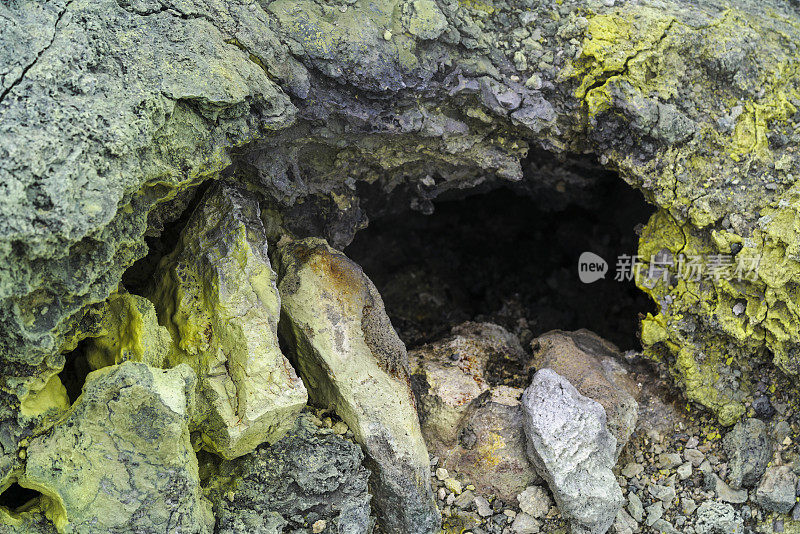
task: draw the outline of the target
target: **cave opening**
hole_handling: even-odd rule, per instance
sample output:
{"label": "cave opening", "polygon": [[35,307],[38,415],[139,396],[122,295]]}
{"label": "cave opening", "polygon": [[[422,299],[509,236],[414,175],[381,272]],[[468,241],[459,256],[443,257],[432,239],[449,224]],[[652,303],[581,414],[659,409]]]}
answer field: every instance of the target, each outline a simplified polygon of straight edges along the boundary
{"label": "cave opening", "polygon": [[59,375],[62,384],[65,388],[71,405],[80,395],[87,376],[92,370],[88,362],[86,355],[86,346],[90,341],[89,337],[78,343],[77,347],[65,355],[65,361],[64,366]]}
{"label": "cave opening", "polygon": [[[409,349],[447,334],[450,328],[465,321],[486,321],[496,323],[517,334],[525,347],[535,337],[553,329],[572,330],[587,328],[616,344],[622,350],[640,350],[638,335],[640,314],[654,310],[650,299],[630,281],[615,281],[617,257],[637,254],[638,228],[647,221],[653,210],[639,193],[613,173],[588,164],[577,170],[588,178],[584,184],[560,180],[545,185],[535,175],[513,188],[503,187],[457,199],[434,200],[432,215],[411,211],[373,220],[365,230],[360,231],[345,252],[365,270],[383,297],[388,314]],[[609,264],[605,278],[586,284],[578,277],[578,259],[583,252],[594,252]]]}
{"label": "cave opening", "polygon": [[6,508],[13,513],[17,513],[25,511],[31,507],[42,494],[34,490],[20,486],[18,483],[14,482],[8,487],[0,493],[0,507]]}

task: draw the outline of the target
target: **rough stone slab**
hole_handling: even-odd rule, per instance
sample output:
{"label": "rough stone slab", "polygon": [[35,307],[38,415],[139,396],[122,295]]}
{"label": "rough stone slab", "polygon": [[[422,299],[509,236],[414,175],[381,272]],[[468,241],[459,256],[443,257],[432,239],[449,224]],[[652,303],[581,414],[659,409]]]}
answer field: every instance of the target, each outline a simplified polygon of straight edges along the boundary
{"label": "rough stone slab", "polygon": [[373,497],[383,526],[388,532],[400,534],[428,533],[437,531],[439,519],[430,484],[430,469],[427,451],[421,433],[409,381],[406,351],[386,315],[381,298],[374,286],[357,264],[319,239],[307,239],[283,244],[277,248],[283,316],[281,323],[282,334],[297,351],[294,362],[307,385],[313,402],[333,408],[348,425],[368,455],[367,465],[373,472],[371,483]]}
{"label": "rough stone slab", "polygon": [[202,432],[204,446],[225,457],[231,458],[250,452],[263,442],[274,442],[292,427],[295,417],[306,403],[307,395],[303,383],[280,350],[277,333],[280,304],[276,281],[267,253],[268,247],[257,201],[253,195],[241,189],[225,184],[212,187],[205,195],[182,231],[178,248],[162,262],[156,287],[151,296],[159,311],[161,322],[167,326],[176,342],[176,347],[168,359],[169,366],[187,362],[198,375],[197,409],[193,416],[193,427]]}

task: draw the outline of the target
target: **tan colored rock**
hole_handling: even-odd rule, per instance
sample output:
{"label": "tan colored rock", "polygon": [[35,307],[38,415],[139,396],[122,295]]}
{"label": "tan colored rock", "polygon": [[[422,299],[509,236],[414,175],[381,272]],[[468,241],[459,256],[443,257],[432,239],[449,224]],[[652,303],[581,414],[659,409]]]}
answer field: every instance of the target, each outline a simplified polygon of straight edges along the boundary
{"label": "tan colored rock", "polygon": [[619,353],[617,347],[589,330],[583,329],[573,332],[555,330],[544,334],[532,342],[534,355],[529,367],[536,370],[550,368],[570,382],[583,395],[598,402],[606,411],[608,431],[616,438],[617,444],[616,452],[617,457],[635,428],[638,415],[638,404],[634,397],[638,392],[638,388],[618,361]]}
{"label": "tan colored rock", "polygon": [[384,531],[401,534],[438,532],[439,517],[430,485],[430,469],[428,455],[421,433],[409,382],[406,351],[386,315],[380,295],[358,265],[320,239],[307,239],[283,244],[278,249],[280,280],[279,286],[284,317],[281,322],[281,330],[287,341],[296,348],[296,366],[308,385],[311,398],[315,403],[333,408],[347,424],[367,453],[367,465],[374,472],[370,481],[374,500]]}
{"label": "tan colored rock", "polygon": [[454,328],[451,336],[423,346],[409,353],[414,390],[417,397],[423,434],[429,449],[438,456],[446,468],[474,484],[480,493],[496,495],[505,500],[512,500],[528,486],[541,481],[528,460],[519,399],[523,389],[505,386],[490,387],[492,383],[510,381],[521,375],[525,356],[517,337],[496,324],[467,322]]}
{"label": "tan colored rock", "polygon": [[159,268],[159,281],[151,299],[158,304],[160,322],[168,328],[176,342],[176,348],[168,357],[168,365],[189,364],[198,375],[197,409],[193,415],[193,427],[201,432],[204,447],[227,458],[237,457],[252,451],[261,443],[278,441],[290,428],[307,399],[305,387],[279,348],[277,333],[280,304],[276,281],[267,253],[267,241],[257,202],[251,193],[223,183],[208,191],[184,228],[177,250],[163,260]]}
{"label": "tan colored rock", "polygon": [[458,429],[459,438],[456,444],[448,446],[436,441],[432,446],[433,452],[438,455],[443,465],[460,477],[470,481],[477,489],[478,493],[497,496],[506,501],[511,501],[528,486],[542,482],[527,456],[520,400],[522,389],[503,386],[496,386],[471,403]]}
{"label": "tan colored rock", "polygon": [[439,441],[450,444],[455,443],[461,419],[472,401],[490,389],[489,368],[498,369],[514,365],[519,366],[525,356],[517,338],[497,324],[468,322],[453,328],[451,337],[427,344],[408,353],[413,385],[418,402],[418,408],[423,434],[427,441]]}

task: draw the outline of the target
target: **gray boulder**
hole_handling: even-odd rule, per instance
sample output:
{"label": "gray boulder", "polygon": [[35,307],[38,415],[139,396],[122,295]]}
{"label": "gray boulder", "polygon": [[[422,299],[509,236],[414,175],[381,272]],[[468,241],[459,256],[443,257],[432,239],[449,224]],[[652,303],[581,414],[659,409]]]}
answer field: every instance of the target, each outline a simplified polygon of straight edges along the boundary
{"label": "gray boulder", "polygon": [[369,532],[372,525],[368,487],[369,471],[363,466],[364,454],[359,446],[327,429],[316,426],[310,414],[301,414],[292,430],[272,446],[262,445],[254,453],[232,460],[221,462],[207,481],[210,497],[217,517],[219,534],[234,534],[240,532],[267,534],[291,531],[324,521],[327,526],[325,533],[360,534]]}
{"label": "gray boulder", "polygon": [[557,330],[545,333],[533,341],[534,355],[531,365],[537,369],[550,368],[569,381],[583,395],[600,403],[606,412],[608,429],[617,441],[617,457],[635,429],[638,416],[638,404],[634,397],[638,392],[636,384],[619,362],[621,356],[617,347],[589,330],[583,329],[572,332],[568,332]]}
{"label": "gray boulder", "polygon": [[795,474],[790,466],[786,465],[770,467],[766,472],[755,492],[755,502],[764,509],[768,511],[788,514],[796,504],[796,493],[798,482],[798,478]]}
{"label": "gray boulder", "polygon": [[765,471],[772,455],[772,447],[765,423],[759,419],[747,418],[737,423],[731,431],[727,433],[723,440],[723,445],[728,457],[729,473],[728,477],[731,487],[738,489],[744,487],[753,487],[758,483]]}
{"label": "gray boulder", "polygon": [[542,369],[535,374],[530,385],[525,391],[522,398],[525,431],[528,441],[528,455],[541,475],[547,482],[562,513],[570,522],[573,534],[603,534],[610,528],[623,504],[622,493],[611,470],[615,463],[616,441],[607,428],[605,411],[600,404],[581,395],[571,383],[550,369]]}

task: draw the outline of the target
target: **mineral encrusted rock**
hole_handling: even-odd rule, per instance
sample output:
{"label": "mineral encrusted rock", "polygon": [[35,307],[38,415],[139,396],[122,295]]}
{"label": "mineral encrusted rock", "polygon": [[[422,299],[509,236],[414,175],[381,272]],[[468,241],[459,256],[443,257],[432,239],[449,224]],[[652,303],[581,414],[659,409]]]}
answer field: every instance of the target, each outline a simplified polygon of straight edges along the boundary
{"label": "mineral encrusted rock", "polygon": [[247,532],[272,533],[279,534],[300,529],[321,520],[327,524],[326,532],[348,534],[366,534],[371,529],[370,498],[367,489],[369,473],[363,465],[364,455],[359,446],[327,429],[317,428],[309,414],[301,414],[294,426],[282,439],[270,446],[262,445],[255,452],[236,459],[221,462],[205,482],[209,489],[209,497],[213,504],[219,534],[237,534]]}
{"label": "mineral encrusted rock", "polygon": [[422,432],[429,450],[440,458],[440,464],[452,473],[469,478],[479,492],[510,501],[528,486],[541,481],[527,457],[520,400],[523,389],[492,384],[508,379],[512,371],[522,371],[526,356],[515,336],[497,324],[467,322],[453,328],[450,336],[409,352],[412,386],[416,397]]}
{"label": "mineral encrusted rock", "polygon": [[563,516],[569,520],[573,534],[602,534],[608,531],[623,503],[622,493],[611,470],[615,464],[616,440],[607,429],[605,412],[600,404],[581,395],[573,385],[550,369],[542,369],[536,373],[522,397],[525,431],[528,441],[529,457],[548,484]]}
{"label": "mineral encrusted rock", "polygon": [[96,369],[130,360],[139,361],[154,367],[163,367],[167,362],[168,356],[173,349],[173,340],[168,330],[164,327],[159,325],[155,308],[147,298],[125,292],[117,292],[109,298],[98,335],[93,335],[86,348],[86,359],[91,368]]}
{"label": "mineral encrusted rock", "polygon": [[199,482],[198,465],[190,440],[188,424],[195,385],[194,372],[184,364],[169,370],[154,369],[142,363],[126,362],[120,365],[106,367],[89,375],[81,396],[62,420],[48,433],[32,440],[28,446],[26,468],[19,478],[20,485],[36,489],[43,494],[45,513],[61,532],[90,533],[169,532],[211,533],[214,521],[209,502],[203,498]]}
{"label": "mineral encrusted rock", "polygon": [[520,400],[522,389],[504,386],[496,386],[472,402],[459,426],[457,443],[449,446],[433,441],[430,450],[439,456],[441,464],[449,470],[465,477],[475,485],[479,493],[493,495],[507,501],[513,501],[517,494],[532,484],[540,483],[541,479],[528,458],[526,448],[527,443],[523,426],[523,415]]}
{"label": "mineral encrusted rock", "polygon": [[745,531],[742,519],[731,505],[715,501],[705,501],[696,511],[696,519],[695,529],[698,534],[743,534]]}
{"label": "mineral encrusted rock", "polygon": [[178,342],[168,358],[169,366],[186,363],[193,367],[198,377],[197,407],[193,417],[193,426],[202,432],[204,446],[228,459],[246,454],[263,442],[274,442],[292,427],[293,420],[306,403],[307,395],[303,383],[279,348],[277,333],[280,304],[276,281],[267,253],[268,246],[257,200],[247,191],[228,185],[211,187],[185,226],[176,251],[163,259],[151,299],[158,304],[160,318]]}
{"label": "mineral encrusted rock", "polygon": [[617,372],[621,367],[617,361],[620,356],[617,347],[588,330],[580,330],[575,332],[551,331],[533,340],[534,354],[531,364],[533,369],[549,368],[570,382],[581,394],[598,402],[603,406],[606,416],[607,427],[616,440],[616,453],[617,457],[635,429],[638,413],[638,404],[633,395],[638,393],[636,385],[624,372]]}
{"label": "mineral encrusted rock", "polygon": [[333,408],[348,425],[367,453],[367,464],[373,473],[370,483],[382,526],[390,533],[427,533],[436,531],[440,519],[429,484],[430,470],[428,454],[421,433],[409,382],[406,350],[386,315],[381,298],[373,284],[355,263],[320,239],[308,239],[281,244],[276,253],[280,276],[279,288],[283,315],[281,327],[284,336],[296,350],[294,363],[307,384],[312,401]]}
{"label": "mineral encrusted rock", "polygon": [[[106,0],[19,1],[0,5],[0,374],[0,480],[9,475],[27,438],[44,433],[66,408],[58,378],[67,352],[93,333],[108,297],[118,290],[123,273],[148,252],[144,236],[158,236],[166,223],[177,218],[200,182],[233,176],[268,199],[286,227],[299,236],[319,235],[343,247],[375,212],[409,208],[430,212],[434,198],[450,191],[523,178],[520,160],[529,152],[591,155],[645,195],[657,210],[641,233],[639,283],[659,307],[642,322],[645,356],[664,362],[689,399],[713,411],[721,423],[731,426],[743,415],[755,369],[768,360],[791,376],[799,373],[800,197],[797,116],[800,100],[797,52],[800,30],[796,5],[781,0],[718,2],[567,0],[561,2],[428,0],[357,2],[334,6],[317,0],[137,2]],[[681,256],[705,258],[705,278],[686,277]]]}
{"label": "mineral encrusted rock", "polygon": [[763,475],[772,457],[772,443],[768,434],[766,424],[758,419],[748,418],[740,421],[724,436],[723,445],[727,454],[729,471],[728,478],[732,487],[738,489],[743,487],[750,488],[757,484]]}

